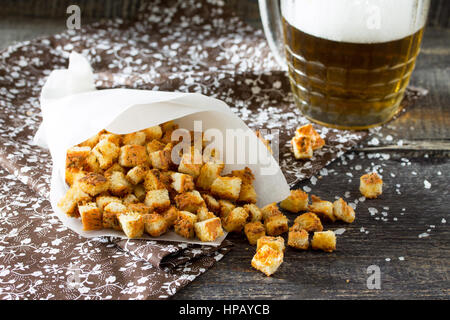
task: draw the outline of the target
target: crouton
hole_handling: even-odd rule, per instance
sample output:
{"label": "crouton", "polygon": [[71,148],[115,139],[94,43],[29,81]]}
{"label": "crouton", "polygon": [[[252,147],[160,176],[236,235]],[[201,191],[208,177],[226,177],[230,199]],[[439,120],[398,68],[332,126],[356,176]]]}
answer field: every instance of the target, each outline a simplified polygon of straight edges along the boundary
{"label": "crouton", "polygon": [[304,229],[308,232],[318,231],[322,231],[323,227],[321,222],[319,218],[315,213],[309,212],[303,214],[299,216],[294,220],[294,224],[298,225],[300,228]]}
{"label": "crouton", "polygon": [[91,148],[91,149],[98,143],[100,138],[100,134],[98,132],[97,134],[84,141],[78,145],[80,147],[87,146]]}
{"label": "crouton", "polygon": [[244,208],[240,207],[237,207],[234,209],[222,219],[224,229],[229,232],[241,232],[244,227],[246,223],[248,217],[248,213]]}
{"label": "crouton", "polygon": [[278,215],[282,215],[282,213],[278,208],[277,204],[275,202],[270,204],[269,204],[261,208],[262,218],[264,221],[268,219],[269,217]]}
{"label": "crouton", "polygon": [[252,259],[251,264],[254,268],[262,272],[267,276],[270,276],[275,273],[283,261],[283,252],[278,251],[267,245],[264,245],[258,250]]}
{"label": "crouton", "polygon": [[220,214],[220,203],[212,196],[206,193],[201,193],[202,196],[209,210],[218,215]]}
{"label": "crouton", "polygon": [[86,174],[86,172],[81,170],[77,168],[66,168],[65,171],[65,180],[68,185],[71,186],[75,184],[77,180],[78,180]]}
{"label": "crouton", "polygon": [[138,198],[140,202],[143,202],[145,200],[146,192],[145,188],[141,185],[140,184],[138,185],[134,185],[133,187],[133,191],[134,195]]}
{"label": "crouton", "polygon": [[137,145],[144,146],[145,142],[147,137],[145,133],[140,131],[141,132],[137,132],[126,134],[124,135],[122,139],[122,144],[125,145]]}
{"label": "crouton", "polygon": [[143,130],[141,131],[144,132],[148,141],[150,141],[161,138],[163,133],[161,127],[158,125],[156,125]]}
{"label": "crouton", "polygon": [[308,202],[308,194],[304,192],[301,190],[291,190],[289,196],[280,203],[281,208],[293,213],[297,213],[300,211],[307,210]]}
{"label": "crouton", "polygon": [[219,200],[220,210],[220,216],[223,220],[236,206],[233,203],[227,200]]}
{"label": "crouton", "polygon": [[258,239],[266,235],[264,225],[259,221],[255,221],[257,222],[252,222],[245,224],[244,229],[245,234],[248,240],[250,245],[256,245]]}
{"label": "crouton", "polygon": [[116,230],[120,230],[122,229],[118,219],[118,216],[129,212],[127,207],[121,203],[113,201],[112,201],[104,207],[103,211],[102,220],[103,228],[111,228]]}
{"label": "crouton", "polygon": [[215,217],[208,219],[198,222],[194,224],[195,232],[197,236],[201,241],[205,242],[214,241],[219,237],[223,235],[223,231],[220,218],[216,217]]}
{"label": "crouton", "polygon": [[221,198],[233,201],[236,201],[239,197],[241,186],[242,180],[237,177],[217,177],[214,181],[211,186],[211,191],[212,195]]}
{"label": "crouton", "polygon": [[197,213],[198,221],[202,221],[217,217],[213,214],[215,213],[210,212],[206,206],[202,207],[200,207],[197,211]]}
{"label": "crouton", "polygon": [[82,191],[92,196],[94,196],[109,189],[109,182],[103,175],[95,173],[86,173],[84,176],[79,179],[78,180],[78,185]]}
{"label": "crouton", "polygon": [[199,175],[197,179],[196,184],[199,189],[205,190],[209,190],[211,186],[215,179],[219,177],[224,167],[224,163],[222,162],[207,162],[201,167]]}
{"label": "crouton", "polygon": [[174,223],[174,230],[175,232],[183,237],[188,238],[193,238],[194,236],[194,232],[195,224],[197,221],[197,217],[196,215],[186,211],[179,211],[177,217],[177,218]]}
{"label": "crouton", "polygon": [[186,153],[182,155],[178,169],[179,172],[188,174],[195,178],[196,178],[200,175],[200,171],[203,164],[202,161],[202,156],[200,152],[199,151],[195,151],[191,153]]}
{"label": "crouton", "polygon": [[315,232],[314,233],[313,238],[311,242],[311,245],[314,250],[322,250],[326,252],[332,252],[336,250],[336,237],[334,232],[330,230],[329,231]]}
{"label": "crouton", "polygon": [[152,213],[150,214],[146,214],[143,216],[144,222],[144,226],[145,232],[147,232],[150,236],[154,237],[158,237],[167,232],[168,228],[168,226],[166,220],[162,215],[156,213]]}
{"label": "crouton", "polygon": [[99,136],[99,143],[101,140],[105,140],[114,144],[118,147],[120,147],[122,140],[122,136],[120,135],[109,133],[104,133]]}
{"label": "crouton", "polygon": [[288,220],[286,216],[282,214],[278,215],[274,215],[267,218],[264,222],[265,227],[267,235],[272,236],[277,236],[282,234],[288,231]]}
{"label": "crouton", "polygon": [[157,140],[154,140],[146,144],[147,153],[150,154],[157,151],[163,150],[165,146],[166,145]]}
{"label": "crouton", "polygon": [[86,160],[86,170],[90,172],[100,173],[102,170],[95,154],[91,151],[87,157]]}
{"label": "crouton", "polygon": [[257,241],[257,250],[259,250],[262,246],[267,245],[278,251],[283,252],[285,251],[285,243],[283,238],[279,236],[278,237],[266,236],[262,236],[264,237],[260,237]]}
{"label": "crouton", "polygon": [[240,170],[234,170],[231,172],[231,176],[240,178],[243,184],[252,184],[255,179],[255,178],[250,168],[246,167],[244,169]]}
{"label": "crouton", "polygon": [[161,213],[165,219],[168,226],[169,229],[174,223],[177,218],[179,212],[175,206],[170,206],[169,209],[166,210]]}
{"label": "crouton", "polygon": [[152,190],[147,192],[144,204],[148,206],[153,210],[160,211],[162,211],[166,209],[170,206],[170,200],[168,191],[165,189],[162,189],[158,190]]}
{"label": "crouton", "polygon": [[88,171],[87,159],[90,154],[91,150],[91,148],[87,146],[83,147],[73,147],[68,149],[66,153],[66,168],[75,168]]}
{"label": "crouton", "polygon": [[150,153],[149,156],[150,160],[153,167],[159,169],[164,170],[168,170],[170,166],[171,162],[171,151],[167,150],[160,150]]}
{"label": "crouton", "polygon": [[310,138],[311,138],[312,144],[312,149],[314,150],[322,148],[324,146],[325,142],[314,128],[312,124],[308,124],[301,127],[296,130],[295,135],[297,137],[306,136]]}
{"label": "crouton", "polygon": [[161,139],[162,142],[165,143],[169,143],[175,140],[172,140],[172,133],[180,127],[176,124],[174,124],[169,128],[168,126],[166,130],[163,127],[163,135]]}
{"label": "crouton", "polygon": [[146,191],[156,190],[165,189],[165,185],[162,181],[161,176],[161,172],[157,169],[154,169],[147,171],[146,175],[144,179],[144,184],[143,184]]}
{"label": "crouton", "polygon": [[296,159],[308,159],[312,158],[313,154],[312,143],[311,138],[307,136],[301,136],[299,137],[293,137],[291,141],[293,151]]}
{"label": "crouton", "polygon": [[97,208],[98,206],[100,212],[103,213],[104,207],[110,203],[113,202],[122,203],[122,201],[120,198],[112,196],[98,196],[97,195],[96,200]]}
{"label": "crouton", "polygon": [[168,131],[179,128],[179,126],[172,120],[165,122],[161,124],[160,125],[161,128],[163,133],[166,133]]}
{"label": "crouton", "polygon": [[118,220],[123,231],[129,239],[130,238],[137,238],[142,237],[144,230],[144,221],[143,216],[137,213],[130,212],[128,213],[118,215]]}
{"label": "crouton", "polygon": [[95,202],[89,202],[78,206],[78,210],[80,214],[83,227],[83,230],[86,231],[95,230],[99,230],[103,228],[102,221],[102,214],[97,206]]}
{"label": "crouton", "polygon": [[314,195],[311,196],[312,203],[308,206],[308,210],[318,215],[322,218],[329,221],[333,222],[337,219],[336,218],[333,213],[333,205],[331,202],[322,200],[318,197]]}
{"label": "crouton", "polygon": [[250,222],[254,222],[261,221],[262,219],[262,213],[260,209],[254,204],[247,204],[243,206],[244,210],[245,208],[249,214],[247,221]]}
{"label": "crouton", "polygon": [[200,207],[206,206],[205,205],[205,203],[199,192],[195,190],[194,190],[190,192],[186,192],[179,194],[175,197],[175,201],[178,209],[184,211],[188,211],[192,213],[196,213]]}
{"label": "crouton", "polygon": [[241,203],[256,203],[257,201],[257,195],[253,185],[251,184],[242,184],[238,199],[237,201]]}
{"label": "crouton", "polygon": [[106,169],[112,165],[116,160],[119,157],[120,149],[117,145],[105,139],[101,140],[100,140],[98,144],[94,147],[93,151],[92,151],[96,157],[99,163],[100,168],[102,169]]}
{"label": "crouton", "polygon": [[132,203],[126,204],[128,211],[131,212],[138,213],[142,215],[148,214],[153,212],[153,210],[149,207],[147,206],[143,203],[137,202],[139,203]]}
{"label": "crouton", "polygon": [[131,193],[127,195],[123,198],[123,204],[125,204],[126,205],[139,203],[139,199],[133,194]]}
{"label": "crouton", "polygon": [[360,177],[360,190],[361,194],[367,198],[378,198],[376,197],[382,194],[382,188],[383,182],[381,178],[376,172],[372,172],[364,175]]}
{"label": "crouton", "polygon": [[58,207],[65,213],[69,216],[74,217],[78,216],[78,210],[76,212],[77,204],[83,201],[88,201],[91,199],[90,195],[82,191],[79,187],[75,185],[69,188],[69,189],[61,199],[58,203]]}
{"label": "crouton", "polygon": [[119,164],[124,167],[133,167],[143,165],[147,165],[149,162],[146,150],[144,146],[138,145],[125,145],[120,148]]}
{"label": "crouton", "polygon": [[119,171],[116,171],[112,172],[108,179],[109,181],[109,190],[113,195],[118,196],[124,196],[132,192],[133,189],[131,184],[128,181],[123,173]]}
{"label": "crouton", "polygon": [[113,172],[120,172],[124,174],[126,173],[125,169],[120,165],[118,163],[114,163],[114,164],[110,166],[107,170],[104,171],[104,176],[107,178],[109,178]]}
{"label": "crouton", "polygon": [[350,206],[341,198],[340,198],[333,203],[333,213],[336,218],[343,221],[348,223],[352,223],[355,219],[355,214],[354,209]]}
{"label": "crouton", "polygon": [[147,166],[143,165],[138,165],[128,171],[126,175],[126,178],[131,184],[136,185],[142,182],[144,179],[149,169]]}
{"label": "crouton", "polygon": [[288,239],[288,246],[298,249],[306,250],[309,246],[309,239],[308,232],[305,230],[300,228],[296,225],[292,226],[294,227],[289,228]]}
{"label": "crouton", "polygon": [[179,193],[183,193],[185,192],[192,191],[195,187],[193,178],[191,175],[177,172],[172,172],[171,175],[172,182],[171,185],[172,188]]}

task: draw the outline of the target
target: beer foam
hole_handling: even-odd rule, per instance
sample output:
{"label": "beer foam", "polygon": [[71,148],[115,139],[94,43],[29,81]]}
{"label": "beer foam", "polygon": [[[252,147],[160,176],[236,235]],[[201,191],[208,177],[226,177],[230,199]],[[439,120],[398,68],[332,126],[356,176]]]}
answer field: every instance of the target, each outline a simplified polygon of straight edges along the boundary
{"label": "beer foam", "polygon": [[363,43],[373,43],[386,42],[401,39],[414,33],[421,29],[425,24],[429,6],[429,0],[281,0],[281,9],[283,17],[290,24],[301,31],[317,37],[340,42]]}

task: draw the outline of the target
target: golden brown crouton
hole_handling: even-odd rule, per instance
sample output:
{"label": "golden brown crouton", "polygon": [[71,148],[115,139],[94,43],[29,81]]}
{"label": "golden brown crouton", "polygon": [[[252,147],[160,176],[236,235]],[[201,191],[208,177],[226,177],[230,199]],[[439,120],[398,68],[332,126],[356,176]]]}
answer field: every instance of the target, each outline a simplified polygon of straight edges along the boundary
{"label": "golden brown crouton", "polygon": [[83,192],[90,194],[88,195],[94,196],[102,192],[104,192],[108,190],[109,186],[109,182],[103,175],[95,173],[86,173],[84,176],[79,179],[78,180],[78,185]]}
{"label": "golden brown crouton", "polygon": [[291,190],[290,195],[279,204],[281,208],[293,213],[297,213],[300,211],[307,210],[308,202],[308,194],[306,193],[301,190]]}
{"label": "golden brown crouton", "polygon": [[66,168],[65,171],[65,179],[66,183],[70,186],[72,186],[81,178],[87,173],[77,168]]}
{"label": "golden brown crouton", "polygon": [[148,206],[147,206],[143,203],[131,203],[127,205],[128,211],[138,213],[142,215],[152,213],[153,210]]}
{"label": "golden brown crouton", "polygon": [[137,238],[142,237],[144,230],[144,221],[143,216],[137,213],[129,212],[130,213],[126,213],[118,215],[118,220],[123,231],[129,239],[130,238]]}
{"label": "golden brown crouton", "polygon": [[99,230],[103,228],[102,223],[102,214],[97,206],[95,202],[89,202],[82,205],[79,205],[78,208],[80,214],[83,227],[83,230],[87,231],[94,230]]}
{"label": "golden brown crouton", "polygon": [[146,149],[144,146],[138,145],[125,145],[120,148],[119,164],[124,167],[131,167],[147,165],[149,162]]}
{"label": "golden brown crouton", "polygon": [[70,187],[64,196],[58,203],[58,207],[65,213],[69,216],[75,217],[79,214],[76,210],[77,204],[83,201],[88,201],[92,198],[88,194],[82,191],[78,186],[74,185],[74,186]]}
{"label": "golden brown crouton", "polygon": [[131,183],[134,185],[136,185],[143,181],[149,169],[147,166],[143,165],[138,165],[140,166],[136,166],[128,171],[126,175],[126,179]]}
{"label": "golden brown crouton", "polygon": [[147,140],[150,141],[161,138],[163,133],[161,127],[158,125],[156,125],[143,130],[142,130],[146,135]]}
{"label": "golden brown crouton", "polygon": [[118,171],[113,171],[115,172],[112,172],[108,179],[109,181],[109,190],[113,195],[118,196],[124,196],[132,192],[133,189],[131,184],[128,181],[123,173]]}
{"label": "golden brown crouton", "polygon": [[133,187],[133,191],[134,195],[138,198],[140,202],[143,202],[145,200],[146,192],[145,188],[140,184],[138,185],[134,185]]}
{"label": "golden brown crouton", "polygon": [[200,152],[199,151],[195,151],[191,154],[192,153],[186,153],[182,155],[178,169],[179,172],[188,174],[195,178],[199,176],[202,165],[203,165],[202,160],[202,156]]}
{"label": "golden brown crouton", "polygon": [[224,167],[224,163],[222,162],[216,161],[218,162],[208,162],[203,165],[200,170],[200,173],[197,179],[196,184],[199,189],[205,190],[209,190],[211,186],[215,179],[219,177]]}
{"label": "golden brown crouton", "polygon": [[323,227],[321,222],[319,218],[315,213],[309,212],[303,214],[299,216],[294,220],[294,224],[298,225],[300,228],[304,229],[308,232],[318,231],[322,231]]}
{"label": "golden brown crouton", "polygon": [[215,213],[210,212],[207,207],[200,207],[197,212],[197,215],[198,221],[202,221],[217,217],[213,214]]}
{"label": "golden brown crouton", "polygon": [[274,215],[267,218],[264,222],[266,233],[270,236],[277,236],[282,234],[288,231],[288,220],[286,216],[282,214],[278,215]]}
{"label": "golden brown crouton", "polygon": [[336,237],[334,232],[330,230],[329,231],[315,232],[314,233],[311,243],[312,248],[316,250],[322,250],[326,252],[332,252],[337,249],[336,248]]}
{"label": "golden brown crouton", "polygon": [[244,184],[252,184],[255,179],[254,175],[251,170],[250,168],[246,167],[242,170],[234,170],[231,172],[231,176],[238,177],[241,179],[243,185]]}
{"label": "golden brown crouton", "polygon": [[166,145],[157,140],[154,140],[146,144],[147,153],[150,154],[157,151],[163,150],[165,146]]}
{"label": "golden brown crouton", "polygon": [[177,218],[174,223],[174,231],[178,234],[186,238],[193,238],[194,236],[194,229],[195,224],[197,221],[197,217],[196,215],[186,211],[179,211],[178,214]]}
{"label": "golden brown crouton", "polygon": [[66,168],[76,168],[80,170],[84,170],[88,171],[87,159],[90,154],[91,150],[91,148],[87,146],[83,147],[73,147],[68,149],[66,155]]}
{"label": "golden brown crouton", "polygon": [[161,215],[156,213],[152,213],[150,214],[146,214],[143,216],[144,222],[144,226],[145,232],[147,232],[150,236],[154,237],[158,237],[163,234],[167,232],[168,228],[168,225],[166,219]]}
{"label": "golden brown crouton", "polygon": [[145,205],[149,206],[152,210],[161,211],[165,210],[165,209],[169,208],[170,204],[170,200],[168,191],[165,189],[161,189],[159,190],[152,190],[147,192],[145,200]]}
{"label": "golden brown crouton", "polygon": [[375,198],[380,195],[382,194],[382,188],[383,182],[381,178],[376,172],[372,172],[364,175],[360,177],[360,190],[361,194],[367,198]]}
{"label": "golden brown crouton", "polygon": [[267,276],[271,276],[274,272],[275,273],[283,261],[283,252],[278,251],[267,245],[263,245],[259,250],[258,249],[251,262],[251,265],[256,269],[262,272]]}
{"label": "golden brown crouton", "polygon": [[171,185],[172,188],[179,193],[183,193],[185,192],[192,191],[195,187],[193,178],[191,175],[177,172],[172,172],[171,175],[172,182]]}
{"label": "golden brown crouton", "polygon": [[237,207],[234,209],[227,215],[222,219],[224,229],[229,232],[241,232],[246,223],[248,216],[248,212],[243,208],[241,207]]}
{"label": "golden brown crouton", "polygon": [[162,180],[161,173],[158,169],[153,169],[148,171],[147,172],[144,181],[144,187],[146,191],[156,190],[165,189],[166,187]]}
{"label": "golden brown crouton", "polygon": [[101,213],[103,213],[104,207],[109,204],[109,203],[114,202],[122,203],[122,200],[120,198],[111,196],[97,196],[96,199],[96,203]]}
{"label": "golden brown crouton", "polygon": [[168,228],[172,227],[174,223],[178,216],[178,209],[174,206],[170,206],[169,209],[166,210],[161,213],[165,219],[168,226]]}
{"label": "golden brown crouton", "polygon": [[256,203],[257,201],[257,195],[253,185],[251,184],[242,184],[238,200],[237,201],[241,203]]}
{"label": "golden brown crouton", "polygon": [[115,144],[105,139],[101,140],[100,140],[98,144],[94,147],[93,151],[92,151],[96,157],[99,163],[101,169],[106,169],[111,166],[118,157],[120,152],[120,148]]}
{"label": "golden brown crouton", "polygon": [[107,178],[109,178],[113,172],[120,172],[124,174],[126,173],[125,169],[117,163],[112,164],[107,170],[104,171],[104,176]]}
{"label": "golden brown crouton", "polygon": [[263,236],[257,240],[257,250],[259,249],[264,245],[268,245],[274,249],[284,253],[285,250],[285,245],[284,240],[281,236],[276,237],[268,236]]}
{"label": "golden brown crouton", "polygon": [[97,134],[84,141],[78,145],[80,147],[87,146],[91,148],[92,149],[99,141],[100,137],[100,133],[97,133]]}
{"label": "golden brown crouton", "polygon": [[197,236],[201,241],[205,242],[214,241],[219,237],[223,235],[223,231],[220,218],[216,217],[215,217],[195,223],[194,228],[195,228],[195,232]]}
{"label": "golden brown crouton", "polygon": [[282,215],[282,213],[278,208],[277,204],[275,202],[270,204],[269,204],[261,208],[262,218],[264,221],[268,219],[269,217],[278,215]]}
{"label": "golden brown crouton", "polygon": [[312,142],[312,149],[314,150],[322,148],[324,146],[325,142],[317,132],[312,125],[313,124],[308,124],[301,127],[296,130],[295,135],[297,137],[306,136],[310,138]]}
{"label": "golden brown crouton", "polygon": [[212,195],[224,199],[235,201],[239,198],[241,187],[242,180],[237,177],[217,177],[214,181],[211,186],[211,191]]}
{"label": "golden brown crouton", "polygon": [[151,163],[154,168],[164,170],[168,170],[170,166],[171,162],[171,152],[170,150],[166,150],[162,150],[156,151],[149,154],[149,156]]}
{"label": "golden brown crouton", "polygon": [[308,232],[305,230],[300,228],[296,225],[295,225],[289,229],[288,238],[288,246],[298,249],[306,250],[309,246],[309,239]]}
{"label": "golden brown crouton", "polygon": [[247,223],[244,227],[244,231],[250,245],[256,245],[258,239],[266,235],[264,225],[259,221],[255,221],[257,222],[253,222]]}
{"label": "golden brown crouton", "polygon": [[219,200],[220,210],[220,216],[223,220],[236,206],[233,203],[228,200]]}
{"label": "golden brown crouton", "polygon": [[133,194],[131,193],[127,195],[123,198],[123,204],[125,204],[126,205],[139,203],[139,199]]}
{"label": "golden brown crouton", "polygon": [[188,211],[192,213],[196,213],[200,207],[206,206],[205,205],[205,203],[199,192],[195,190],[188,192],[186,192],[179,194],[175,197],[175,201],[178,209],[184,211]]}
{"label": "golden brown crouton", "polygon": [[103,228],[111,228],[117,230],[121,230],[121,226],[119,222],[118,217],[119,215],[128,213],[129,212],[127,207],[121,203],[113,201],[106,205],[103,210],[102,220]]}
{"label": "golden brown crouton", "polygon": [[308,210],[318,215],[322,218],[329,221],[333,222],[337,219],[336,218],[333,213],[333,205],[331,202],[322,200],[318,197],[314,195],[311,196],[312,203],[308,206]]}
{"label": "golden brown crouton", "polygon": [[250,222],[254,222],[261,221],[262,219],[262,213],[260,209],[254,204],[247,204],[242,207],[248,211],[249,215],[248,220]]}
{"label": "golden brown crouton", "polygon": [[105,132],[105,133],[100,134],[99,139],[99,143],[101,140],[105,140],[114,144],[118,147],[122,146],[121,145],[122,140],[122,136],[120,135],[109,133]]}
{"label": "golden brown crouton", "polygon": [[220,203],[212,196],[206,193],[201,193],[202,196],[209,210],[213,212],[214,214],[219,215],[220,215]]}
{"label": "golden brown crouton", "polygon": [[336,218],[343,221],[348,223],[352,223],[353,222],[355,218],[355,214],[354,209],[350,206],[341,198],[340,198],[333,203],[333,213]]}
{"label": "golden brown crouton", "polygon": [[167,133],[165,132],[179,128],[179,126],[172,120],[165,122],[161,124],[160,125],[161,128],[163,133]]}
{"label": "golden brown crouton", "polygon": [[172,133],[180,127],[176,124],[174,124],[170,128],[164,129],[163,127],[163,135],[161,139],[162,142],[165,143],[169,143],[173,141],[172,138]]}
{"label": "golden brown crouton", "polygon": [[291,142],[294,155],[296,159],[308,159],[312,158],[313,154],[312,143],[311,138],[307,136],[300,136],[298,137],[296,136],[292,138]]}
{"label": "golden brown crouton", "polygon": [[143,132],[135,132],[133,133],[125,134],[122,139],[122,144],[125,145],[138,145],[142,146],[145,144],[146,138],[147,138],[145,133]]}

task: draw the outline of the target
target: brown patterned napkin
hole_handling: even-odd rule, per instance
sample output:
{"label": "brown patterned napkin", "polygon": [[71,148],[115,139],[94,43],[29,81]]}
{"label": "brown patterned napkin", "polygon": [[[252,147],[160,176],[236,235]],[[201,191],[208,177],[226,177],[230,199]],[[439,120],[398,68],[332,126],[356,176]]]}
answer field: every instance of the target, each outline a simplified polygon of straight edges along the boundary
{"label": "brown patterned napkin", "polygon": [[300,180],[309,177],[364,138],[367,133],[336,130],[319,127],[319,131],[326,136],[327,145],[308,162],[297,162],[289,151],[288,142],[296,127],[307,122],[295,107],[286,75],[280,70],[270,53],[262,32],[249,27],[228,11],[222,1],[169,1],[154,1],[145,7],[137,21],[123,21],[119,19],[92,24],[77,31],[72,31],[15,45],[0,53],[0,186],[0,202],[2,218],[0,222],[0,299],[36,299],[159,299],[169,297],[221,259],[230,249],[230,242],[225,240],[220,248],[150,241],[101,238],[84,239],[69,230],[55,217],[47,200],[51,167],[51,161],[47,151],[31,145],[31,141],[41,121],[38,99],[42,86],[51,70],[67,66],[69,53],[73,50],[83,54],[89,59],[96,74],[96,87],[101,88],[123,87],[173,91],[197,92],[224,100],[253,129],[277,129],[280,133],[280,164],[291,186]]}

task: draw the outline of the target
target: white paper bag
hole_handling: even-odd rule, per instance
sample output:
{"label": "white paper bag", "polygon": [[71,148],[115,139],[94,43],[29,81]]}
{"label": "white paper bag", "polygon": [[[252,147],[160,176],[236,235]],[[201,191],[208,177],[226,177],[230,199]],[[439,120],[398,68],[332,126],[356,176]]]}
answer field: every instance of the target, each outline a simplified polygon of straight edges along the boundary
{"label": "white paper bag", "polygon": [[[107,229],[95,231],[83,231],[80,219],[69,217],[58,208],[57,203],[68,189],[64,177],[66,150],[71,147],[84,141],[103,129],[118,134],[132,133],[174,119],[182,128],[193,129],[194,121],[202,120],[202,130],[212,129],[219,130],[225,137],[227,130],[231,129],[249,135],[249,146],[257,146],[258,150],[267,150],[265,146],[247,126],[229,108],[224,102],[200,94],[188,93],[162,92],[146,90],[120,89],[95,90],[92,71],[86,59],[79,54],[73,53],[70,56],[69,68],[65,70],[56,70],[51,73],[41,93],[41,107],[44,120],[35,137],[35,143],[50,150],[53,162],[50,197],[52,208],[65,225],[83,237],[112,236],[127,238],[122,232]],[[267,152],[260,152],[255,163],[226,163],[224,172],[249,167],[255,175],[255,189],[258,195],[258,205],[262,206],[269,203],[280,201],[289,195],[289,188],[284,176],[274,158]],[[219,245],[226,236],[209,243],[182,238],[172,231],[158,238],[145,237],[143,239],[162,240]],[[233,150],[224,148],[223,160],[231,150],[241,154],[253,152],[255,148],[244,150],[237,144]],[[252,158],[252,154],[245,159]]]}

